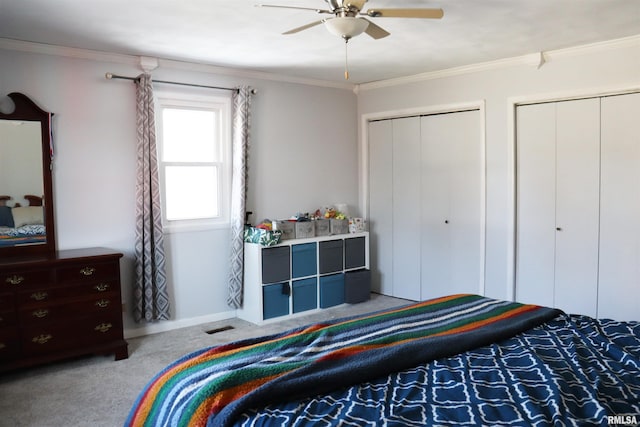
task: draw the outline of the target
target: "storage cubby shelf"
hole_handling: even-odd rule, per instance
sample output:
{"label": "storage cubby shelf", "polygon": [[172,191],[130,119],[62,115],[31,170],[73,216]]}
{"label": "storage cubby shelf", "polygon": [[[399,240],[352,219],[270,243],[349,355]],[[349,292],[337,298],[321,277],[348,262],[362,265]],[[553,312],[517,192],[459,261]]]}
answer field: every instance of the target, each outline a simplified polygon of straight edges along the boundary
{"label": "storage cubby shelf", "polygon": [[244,300],[243,307],[237,310],[238,317],[259,325],[265,321],[278,320],[343,304],[347,301],[358,302],[368,297],[370,288],[369,261],[369,232],[286,240],[275,246],[265,247],[252,243],[245,243],[244,266]]}

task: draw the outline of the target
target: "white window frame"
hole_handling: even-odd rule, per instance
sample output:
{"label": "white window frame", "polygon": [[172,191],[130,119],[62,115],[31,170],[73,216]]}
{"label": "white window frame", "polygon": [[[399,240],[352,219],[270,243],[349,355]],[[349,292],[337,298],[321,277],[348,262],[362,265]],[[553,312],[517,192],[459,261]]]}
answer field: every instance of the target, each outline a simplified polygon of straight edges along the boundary
{"label": "white window frame", "polygon": [[[168,233],[211,230],[210,229],[228,228],[230,224],[231,184],[231,97],[226,93],[222,95],[215,91],[189,88],[179,90],[173,89],[155,89],[155,110],[158,159],[158,164],[162,210],[163,232]],[[163,161],[162,120],[162,109],[171,107],[201,109],[217,112],[220,149],[220,164],[218,180],[219,210],[219,216],[214,218],[173,220],[167,220],[165,215],[166,209],[166,201],[164,184],[165,180],[165,167],[176,163]]]}

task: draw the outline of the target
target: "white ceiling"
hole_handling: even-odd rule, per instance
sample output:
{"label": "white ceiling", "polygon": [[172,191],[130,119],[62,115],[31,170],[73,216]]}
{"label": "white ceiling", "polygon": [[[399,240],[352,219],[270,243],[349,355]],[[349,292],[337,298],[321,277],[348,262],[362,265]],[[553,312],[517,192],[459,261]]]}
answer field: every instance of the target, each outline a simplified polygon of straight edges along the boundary
{"label": "white ceiling", "polygon": [[[321,25],[293,35],[281,35],[285,31],[327,17],[311,11],[253,7],[258,3],[318,8],[328,8],[324,0],[0,0],[0,38],[10,39],[124,54],[155,57],[342,83],[345,57],[344,41],[332,35]],[[370,0],[363,9],[397,7],[407,8],[436,7],[445,10],[441,20],[425,19],[369,18],[392,34],[387,38],[375,40],[363,34],[348,42],[350,83],[356,84],[406,76],[506,58],[611,40],[640,34],[640,0]]]}

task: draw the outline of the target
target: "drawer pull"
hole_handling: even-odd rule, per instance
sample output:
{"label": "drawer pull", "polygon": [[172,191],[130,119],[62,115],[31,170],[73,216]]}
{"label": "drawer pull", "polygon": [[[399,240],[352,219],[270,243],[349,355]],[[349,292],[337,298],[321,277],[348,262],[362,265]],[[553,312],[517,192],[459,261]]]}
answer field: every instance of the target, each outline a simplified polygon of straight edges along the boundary
{"label": "drawer pull", "polygon": [[94,274],[96,270],[94,267],[85,267],[80,270],[80,274],[81,274],[85,276],[90,276]]}
{"label": "drawer pull", "polygon": [[6,345],[4,343],[0,342],[0,350],[6,348]]}
{"label": "drawer pull", "polygon": [[36,292],[34,293],[29,297],[37,301],[41,301],[47,298],[48,297],[48,293],[46,292]]}
{"label": "drawer pull", "polygon": [[33,312],[32,313],[33,316],[38,318],[42,318],[46,317],[49,313],[49,310],[45,309],[41,309]]}
{"label": "drawer pull", "polygon": [[33,337],[32,340],[32,342],[39,344],[44,344],[51,340],[53,337],[52,335],[48,334],[41,334],[41,335]]}
{"label": "drawer pull", "polygon": [[110,301],[106,299],[102,299],[100,300],[95,302],[95,304],[97,307],[104,308],[108,306],[110,302]]}
{"label": "drawer pull", "polygon": [[104,333],[110,330],[113,326],[111,323],[101,323],[94,328],[94,330]]}
{"label": "drawer pull", "polygon": [[8,283],[14,285],[18,285],[24,281],[26,279],[22,276],[15,275],[11,276],[6,279],[6,283]]}
{"label": "drawer pull", "polygon": [[100,283],[94,287],[95,290],[99,292],[104,292],[108,290],[109,288],[109,284],[107,283]]}

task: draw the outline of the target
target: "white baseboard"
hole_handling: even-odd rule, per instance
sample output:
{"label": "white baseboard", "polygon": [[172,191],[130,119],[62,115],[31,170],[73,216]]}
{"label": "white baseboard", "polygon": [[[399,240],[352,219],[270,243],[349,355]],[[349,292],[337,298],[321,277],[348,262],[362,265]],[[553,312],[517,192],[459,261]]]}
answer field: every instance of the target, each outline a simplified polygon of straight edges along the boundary
{"label": "white baseboard", "polygon": [[197,325],[207,323],[236,318],[236,310],[231,310],[229,311],[203,316],[177,320],[168,320],[146,325],[138,328],[128,329],[124,329],[124,338],[126,339],[149,335]]}

